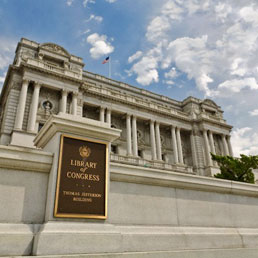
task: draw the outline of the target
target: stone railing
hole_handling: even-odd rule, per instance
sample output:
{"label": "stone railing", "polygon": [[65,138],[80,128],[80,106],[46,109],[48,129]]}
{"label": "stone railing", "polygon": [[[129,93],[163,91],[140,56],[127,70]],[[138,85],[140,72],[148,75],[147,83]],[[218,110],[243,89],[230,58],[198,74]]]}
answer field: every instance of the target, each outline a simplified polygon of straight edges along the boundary
{"label": "stone railing", "polygon": [[169,98],[165,96],[160,95],[147,90],[138,88],[134,86],[127,84],[126,83],[114,80],[100,75],[92,73],[88,71],[83,71],[84,76],[94,79],[101,81],[101,82],[109,84],[134,91],[135,92],[142,94],[160,101],[165,101],[169,104],[171,104],[179,108],[181,107],[181,102]]}
{"label": "stone railing", "polygon": [[193,168],[182,164],[170,164],[166,163],[163,161],[156,161],[146,160],[141,158],[126,156],[116,154],[112,154],[112,152],[110,156],[110,161],[113,162],[131,165],[140,166],[148,168],[153,168],[165,170],[169,170],[175,172],[179,172],[184,173],[193,174]]}
{"label": "stone railing", "polygon": [[82,79],[82,74],[77,72],[60,67],[55,66],[37,59],[33,59],[29,58],[28,57],[27,64],[30,65],[47,70],[51,72],[54,72],[58,74],[63,75],[76,79]]}
{"label": "stone railing", "polygon": [[212,115],[210,115],[206,113],[200,113],[198,116],[199,119],[204,119],[202,118],[216,121],[222,122],[220,123],[225,123],[226,121],[222,118]]}

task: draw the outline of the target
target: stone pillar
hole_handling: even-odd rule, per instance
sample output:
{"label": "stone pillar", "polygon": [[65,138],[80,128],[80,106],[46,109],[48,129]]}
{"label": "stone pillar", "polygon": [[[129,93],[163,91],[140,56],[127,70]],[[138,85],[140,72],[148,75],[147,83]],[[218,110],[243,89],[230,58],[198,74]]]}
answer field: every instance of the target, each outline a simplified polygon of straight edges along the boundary
{"label": "stone pillar", "polygon": [[229,152],[227,143],[225,135],[223,133],[222,137],[223,149],[223,154],[227,156],[229,155]]}
{"label": "stone pillar", "polygon": [[231,143],[231,139],[230,141],[231,137],[229,134],[226,139],[227,139],[228,148],[229,152],[229,155],[233,157],[233,151]]}
{"label": "stone pillar", "polygon": [[25,105],[26,103],[27,93],[29,82],[28,80],[24,79],[22,84],[21,93],[20,91],[19,101],[16,113],[15,125],[14,128],[17,129],[21,130],[22,128],[23,121],[24,115]]}
{"label": "stone pillar", "polygon": [[127,114],[126,119],[127,136],[127,155],[130,156],[132,155],[132,151],[131,138],[131,115]]}
{"label": "stone pillar", "polygon": [[133,155],[137,157],[138,155],[138,149],[137,134],[137,123],[136,118],[137,117],[133,116],[132,123],[132,128],[133,144]]}
{"label": "stone pillar", "polygon": [[176,134],[175,130],[176,130],[175,126],[172,126],[171,128],[172,144],[173,152],[174,162],[177,163],[179,162],[178,157],[177,142],[176,138]]}
{"label": "stone pillar", "polygon": [[215,147],[214,143],[213,134],[210,130],[209,133],[209,137],[210,145],[211,153],[216,154]]}
{"label": "stone pillar", "polygon": [[184,163],[183,161],[183,157],[182,146],[181,141],[180,128],[177,128],[176,132],[177,140],[178,153],[179,163],[183,164]]}
{"label": "stone pillar", "polygon": [[72,99],[72,115],[77,115],[77,101],[78,93],[77,92],[73,92]]}
{"label": "stone pillar", "polygon": [[102,123],[103,121],[104,123],[105,111],[104,107],[100,107],[100,112],[99,116],[100,115],[99,119]]}
{"label": "stone pillar", "polygon": [[157,156],[157,160],[162,160],[162,155],[161,146],[160,131],[160,125],[157,121],[155,125],[156,141]]}
{"label": "stone pillar", "polygon": [[212,162],[210,152],[210,148],[207,134],[207,130],[203,130],[203,134],[205,147],[206,158],[207,162],[207,166],[212,166]]}
{"label": "stone pillar", "polygon": [[67,105],[67,98],[68,92],[66,90],[62,90],[62,94],[60,106],[60,112],[62,113],[66,113]]}
{"label": "stone pillar", "polygon": [[40,85],[39,83],[35,83],[34,88],[30,109],[28,122],[27,129],[28,132],[34,132],[35,130],[36,119],[38,107],[39,94],[40,90]]}
{"label": "stone pillar", "polygon": [[107,122],[110,126],[111,122],[111,110],[109,109],[107,109],[106,114],[106,124]]}
{"label": "stone pillar", "polygon": [[151,147],[152,155],[152,159],[155,160],[157,159],[156,150],[155,132],[154,127],[154,122],[152,119],[150,122],[150,139]]}
{"label": "stone pillar", "polygon": [[193,166],[196,167],[197,167],[198,161],[197,163],[196,148],[194,136],[194,132],[192,131],[191,130],[190,138],[191,146],[191,150],[193,162]]}

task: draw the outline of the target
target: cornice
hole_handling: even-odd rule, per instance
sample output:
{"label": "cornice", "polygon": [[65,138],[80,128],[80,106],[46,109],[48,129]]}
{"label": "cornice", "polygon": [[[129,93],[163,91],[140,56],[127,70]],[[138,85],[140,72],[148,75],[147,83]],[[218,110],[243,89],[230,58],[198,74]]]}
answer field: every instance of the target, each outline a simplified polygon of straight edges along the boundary
{"label": "cornice", "polygon": [[154,168],[148,168],[137,166],[130,165],[111,162],[110,165],[110,169],[111,181],[125,182],[141,184],[171,187],[187,189],[190,189],[198,191],[214,192],[221,193],[239,195],[258,197],[258,187],[257,185],[214,178],[195,175],[167,171]]}
{"label": "cornice", "polygon": [[166,96],[157,94],[153,92],[143,89],[138,88],[134,86],[118,81],[96,74],[87,71],[83,71],[83,77],[102,83],[107,83],[105,84],[111,85],[121,90],[125,90],[130,91],[137,94],[141,94],[143,96],[141,97],[146,97],[154,99],[157,101],[161,101],[166,103],[169,105],[173,105],[179,107],[177,108],[182,108],[182,102],[170,98]]}
{"label": "cornice", "polygon": [[95,85],[90,85],[86,83],[86,85],[84,82],[84,86],[80,87],[86,92],[89,92],[90,94],[103,97],[107,99],[113,100],[124,104],[133,106],[139,108],[139,107],[146,110],[161,114],[166,116],[175,118],[189,122],[191,122],[191,118],[186,114],[182,112],[175,110],[171,108],[162,107],[160,104],[157,104],[152,102],[148,102],[134,96],[128,94],[124,94],[118,91],[106,89],[107,88],[103,89],[102,88]]}
{"label": "cornice", "polygon": [[41,150],[36,150],[29,148],[18,147],[10,146],[6,146],[0,145],[0,164],[1,168],[5,168],[15,170],[15,169],[20,170],[27,171],[40,172],[49,173],[52,166],[53,155],[52,153],[44,152]]}

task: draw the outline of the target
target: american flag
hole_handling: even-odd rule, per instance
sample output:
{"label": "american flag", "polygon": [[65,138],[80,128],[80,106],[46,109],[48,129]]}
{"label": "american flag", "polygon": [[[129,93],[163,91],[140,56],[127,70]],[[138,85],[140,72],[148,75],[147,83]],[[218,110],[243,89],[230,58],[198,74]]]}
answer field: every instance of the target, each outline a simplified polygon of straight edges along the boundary
{"label": "american flag", "polygon": [[105,58],[102,63],[103,64],[107,63],[109,60],[109,56]]}

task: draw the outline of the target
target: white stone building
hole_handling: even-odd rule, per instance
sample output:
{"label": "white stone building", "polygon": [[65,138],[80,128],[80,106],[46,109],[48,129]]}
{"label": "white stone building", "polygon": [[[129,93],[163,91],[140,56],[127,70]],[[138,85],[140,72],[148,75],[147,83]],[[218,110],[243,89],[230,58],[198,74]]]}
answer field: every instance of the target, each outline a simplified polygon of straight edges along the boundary
{"label": "white stone building", "polygon": [[230,140],[230,133],[232,126],[228,125],[223,118],[223,110],[212,101],[208,99],[202,100],[191,97],[187,98],[181,102],[120,82],[83,70],[84,64],[81,58],[73,55],[60,46],[50,43],[41,44],[22,38],[17,47],[14,62],[9,68],[3,87],[1,95],[1,125],[0,144],[30,147],[34,147],[33,140],[51,114],[66,113],[101,121],[108,123],[111,127],[121,129],[122,133],[120,138],[113,143],[111,149],[111,161],[126,164],[164,169],[170,171],[209,176],[213,174],[217,169],[210,156],[210,152],[218,154],[233,155]]}
{"label": "white stone building", "polygon": [[[9,68],[1,94],[0,173],[0,256],[23,257],[21,256],[92,258],[96,257],[115,258],[212,258],[217,257],[256,258],[258,251],[258,185],[218,179],[211,176],[219,170],[210,158],[210,153],[233,155],[230,143],[230,131],[232,127],[224,122],[222,110],[211,100],[201,100],[190,97],[181,102],[82,70],[84,65],[81,58],[72,55],[60,46],[51,43],[41,44],[22,38],[17,47],[14,63]],[[61,139],[64,135],[101,142],[111,146],[110,162],[106,162],[105,190],[105,206],[106,216],[102,220],[91,217],[55,217],[54,209],[57,198],[58,172],[60,165],[62,144]],[[83,186],[83,194],[91,193],[88,183]],[[70,194],[78,194],[75,186]]]}

